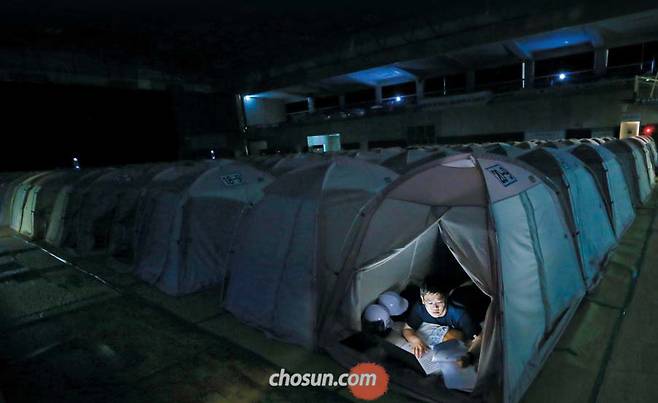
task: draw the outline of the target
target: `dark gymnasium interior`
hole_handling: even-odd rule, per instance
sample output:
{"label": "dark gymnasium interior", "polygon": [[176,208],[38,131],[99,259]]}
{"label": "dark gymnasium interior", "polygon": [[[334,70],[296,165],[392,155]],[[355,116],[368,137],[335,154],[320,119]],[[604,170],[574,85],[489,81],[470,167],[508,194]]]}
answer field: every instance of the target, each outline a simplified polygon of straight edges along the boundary
{"label": "dark gymnasium interior", "polygon": [[[0,4],[0,95],[2,128],[0,162],[0,403],[29,402],[438,402],[654,402],[658,393],[658,297],[658,196],[656,192],[658,105],[658,4],[648,1],[536,1],[480,0],[465,2],[222,2],[203,0],[80,1],[8,0]],[[372,374],[373,384],[356,384]]]}

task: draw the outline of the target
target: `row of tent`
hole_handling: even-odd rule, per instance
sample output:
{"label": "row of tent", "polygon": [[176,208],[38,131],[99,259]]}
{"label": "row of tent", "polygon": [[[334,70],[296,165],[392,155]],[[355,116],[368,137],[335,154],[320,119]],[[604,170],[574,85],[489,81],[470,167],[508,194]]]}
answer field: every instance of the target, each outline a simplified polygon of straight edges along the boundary
{"label": "row of tent", "polygon": [[[609,138],[547,142],[501,143],[397,148],[330,154],[306,154],[130,166],[103,169],[4,174],[0,176],[0,225],[8,225],[25,236],[80,254],[106,253],[112,266],[127,271],[175,296],[216,285],[224,307],[242,321],[278,339],[325,351],[346,366],[377,358],[340,342],[361,331],[361,313],[385,290],[401,291],[437,270],[436,249],[445,244],[470,278],[491,301],[485,317],[477,387],[470,397],[495,401],[518,401],[540,369],[586,292],[595,285],[603,262],[635,218],[635,209],[647,202],[653,188],[658,155],[652,138],[637,137],[623,140]],[[388,368],[392,379],[415,396],[431,400],[464,400],[464,396],[395,367]]]}
{"label": "row of tent", "polygon": [[118,270],[132,271],[137,277],[156,285],[170,295],[182,295],[222,283],[227,258],[237,233],[240,220],[247,210],[262,198],[263,189],[274,180],[273,176],[246,163],[232,160],[215,160],[165,164],[135,165],[116,168],[4,174],[0,187],[0,225],[7,225],[25,236],[80,255],[109,254],[108,264]]}

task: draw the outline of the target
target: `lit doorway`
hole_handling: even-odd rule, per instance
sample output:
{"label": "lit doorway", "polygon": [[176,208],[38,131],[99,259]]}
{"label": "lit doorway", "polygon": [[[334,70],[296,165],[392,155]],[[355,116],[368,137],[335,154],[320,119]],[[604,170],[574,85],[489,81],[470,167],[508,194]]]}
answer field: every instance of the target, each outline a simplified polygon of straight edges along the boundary
{"label": "lit doorway", "polygon": [[309,151],[314,152],[334,152],[341,151],[341,146],[340,135],[338,132],[333,134],[310,136],[307,137],[307,142]]}

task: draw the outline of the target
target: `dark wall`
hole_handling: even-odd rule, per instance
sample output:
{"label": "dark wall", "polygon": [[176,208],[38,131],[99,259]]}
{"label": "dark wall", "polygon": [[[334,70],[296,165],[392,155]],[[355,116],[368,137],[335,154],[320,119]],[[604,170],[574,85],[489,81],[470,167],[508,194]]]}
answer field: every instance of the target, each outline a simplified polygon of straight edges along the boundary
{"label": "dark wall", "polygon": [[0,171],[48,169],[71,166],[71,160],[74,153],[79,156],[83,167],[114,165],[129,163],[176,160],[179,142],[174,121],[172,97],[168,92],[162,92],[44,84],[0,83],[0,100],[3,106],[0,123],[1,137],[4,144],[0,146]]}

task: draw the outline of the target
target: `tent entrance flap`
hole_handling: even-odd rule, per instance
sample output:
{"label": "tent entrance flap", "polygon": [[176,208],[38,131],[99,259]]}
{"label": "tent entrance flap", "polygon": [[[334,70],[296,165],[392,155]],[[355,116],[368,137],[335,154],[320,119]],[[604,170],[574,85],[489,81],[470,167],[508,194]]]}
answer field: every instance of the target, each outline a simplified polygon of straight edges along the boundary
{"label": "tent entrance flap", "polygon": [[[441,396],[441,401],[453,401],[457,396],[447,389],[438,378],[431,383],[432,387],[428,388],[428,378],[423,374],[413,372],[402,362],[386,355],[381,344],[380,336],[369,333],[361,328],[361,314],[367,305],[377,302],[378,295],[393,289],[409,300],[409,308],[420,301],[419,285],[428,277],[441,282],[449,295],[450,303],[461,307],[467,311],[477,323],[483,322],[492,299],[470,281],[474,276],[477,283],[483,283],[481,276],[482,269],[472,266],[483,264],[488,268],[489,255],[488,236],[486,228],[486,209],[482,207],[465,207],[452,210],[439,208],[444,215],[432,222],[418,235],[404,245],[368,261],[356,272],[349,300],[345,304],[350,307],[353,331],[344,335],[337,344],[332,347],[332,353],[344,358],[351,357],[356,360],[377,362],[384,366],[396,383],[404,385],[424,395]],[[398,228],[398,232],[406,232],[405,228]],[[406,321],[404,315],[396,320]],[[471,266],[468,270],[463,264]]]}
{"label": "tent entrance flap", "polygon": [[[386,291],[392,290],[400,292],[412,285],[419,286],[429,275],[441,282],[447,291],[451,291],[472,280],[481,292],[486,295],[481,273],[489,269],[489,250],[486,226],[482,227],[482,222],[486,217],[486,209],[479,207],[456,208],[452,214],[447,214],[432,224],[422,233],[402,247],[394,249],[376,259],[367,263],[356,272],[350,299],[347,303],[351,312],[353,329],[361,329],[361,314],[368,305],[376,302],[379,295]],[[481,311],[482,306],[475,306],[472,311]],[[415,299],[409,302],[418,301],[417,294]],[[491,281],[488,277],[485,281]],[[489,303],[487,298],[485,304]]]}

